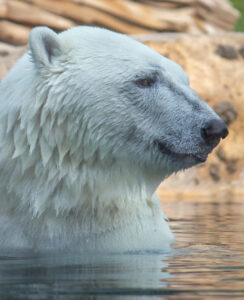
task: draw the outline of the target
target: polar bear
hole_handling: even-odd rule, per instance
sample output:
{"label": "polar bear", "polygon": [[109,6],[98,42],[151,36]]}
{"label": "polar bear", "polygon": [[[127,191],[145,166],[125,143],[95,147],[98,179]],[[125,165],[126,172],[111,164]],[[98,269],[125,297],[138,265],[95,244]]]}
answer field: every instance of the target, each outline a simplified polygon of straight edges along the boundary
{"label": "polar bear", "polygon": [[19,247],[65,249],[79,249],[83,251],[109,251],[116,252],[133,251],[168,250],[174,239],[161,208],[155,191],[160,182],[174,172],[204,162],[211,151],[229,133],[224,123],[206,103],[200,100],[190,87],[188,78],[181,67],[148,47],[125,35],[104,29],[85,26],[78,26],[58,34],[46,27],[37,27],[31,31],[29,41],[29,50],[17,63],[0,84],[0,188],[1,195],[0,206],[0,247]]}

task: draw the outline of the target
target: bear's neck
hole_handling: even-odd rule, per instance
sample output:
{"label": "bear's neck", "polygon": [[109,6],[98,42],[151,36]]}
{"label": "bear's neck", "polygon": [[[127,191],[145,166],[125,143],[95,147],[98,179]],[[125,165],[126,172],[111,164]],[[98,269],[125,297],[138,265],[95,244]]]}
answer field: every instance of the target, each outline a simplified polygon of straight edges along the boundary
{"label": "bear's neck", "polygon": [[[94,168],[83,165],[82,170],[75,178],[67,174],[63,177],[61,173],[57,172],[56,174],[46,173],[46,168],[40,169],[38,174],[28,174],[28,172],[22,175],[15,172],[15,176],[21,178],[22,185],[16,179],[10,178],[16,182],[14,191],[8,193],[8,199],[13,199],[10,209],[11,213],[16,217],[18,215],[28,221],[27,228],[35,226],[42,231],[46,231],[39,227],[48,226],[51,235],[56,236],[61,235],[65,230],[68,235],[75,228],[79,228],[85,234],[93,234],[97,235],[123,228],[138,225],[142,220],[153,219],[162,219],[157,198],[153,194],[154,187],[150,189],[145,183],[144,179],[134,170],[118,167],[112,169],[100,168],[98,163]],[[18,200],[18,207],[16,207],[16,194],[20,194],[20,190],[25,195]]]}
{"label": "bear's neck", "polygon": [[4,170],[1,182],[2,188],[7,190],[7,194],[20,195],[19,205],[28,208],[35,217],[43,214],[53,212],[53,214],[67,216],[70,210],[80,211],[85,210],[92,215],[94,207],[106,210],[122,211],[126,209],[138,209],[149,200],[163,178],[152,171],[140,168],[133,164],[125,161],[117,161],[108,153],[106,158],[99,154],[99,150],[92,145],[84,143],[86,131],[86,126],[70,131],[71,127],[66,117],[60,117],[50,116],[50,112],[45,112],[38,101],[32,109],[32,114],[26,117],[21,108],[10,111],[2,120],[1,157],[0,163]]}
{"label": "bear's neck", "polygon": [[[140,169],[131,163],[107,159],[100,159],[95,150],[91,148],[81,150],[81,145],[76,142],[82,140],[81,136],[75,136],[73,141],[71,135],[66,134],[62,122],[55,127],[55,131],[51,130],[47,113],[45,121],[40,128],[40,115],[36,114],[25,120],[21,118],[21,111],[16,111],[14,115],[8,115],[3,125],[1,150],[2,154],[0,163],[3,171],[0,180],[0,185],[6,196],[6,207],[16,215],[30,214],[33,221],[42,218],[46,220],[59,220],[63,223],[72,219],[72,223],[78,222],[80,227],[84,224],[89,227],[95,221],[98,225],[94,227],[102,230],[122,226],[126,223],[133,223],[135,218],[140,219],[153,215],[158,209],[158,204],[152,198],[154,192],[163,178],[147,170]],[[16,196],[19,200],[16,207]]]}
{"label": "bear's neck", "polygon": [[[54,149],[48,162],[44,162],[41,147],[42,141],[38,141],[34,150],[30,153],[27,140],[25,144],[24,132],[17,135],[21,139],[20,144],[12,145],[11,140],[5,137],[4,142],[1,147],[3,155],[1,163],[4,175],[0,184],[7,194],[6,198],[12,209],[16,206],[16,195],[20,195],[18,202],[18,212],[22,210],[31,214],[32,218],[39,218],[43,216],[51,217],[58,216],[66,219],[70,215],[76,215],[78,219],[80,214],[92,217],[101,212],[101,218],[108,216],[114,217],[119,214],[128,219],[133,213],[140,214],[141,208],[149,205],[153,194],[160,180],[145,170],[142,172],[134,166],[125,162],[118,163],[114,161],[107,164],[105,161],[99,162],[95,157],[93,162],[92,157],[86,162],[79,162],[79,166],[72,163],[72,159],[67,155],[63,158],[62,163],[57,162],[56,157],[58,150]],[[21,129],[15,128],[15,132]]]}

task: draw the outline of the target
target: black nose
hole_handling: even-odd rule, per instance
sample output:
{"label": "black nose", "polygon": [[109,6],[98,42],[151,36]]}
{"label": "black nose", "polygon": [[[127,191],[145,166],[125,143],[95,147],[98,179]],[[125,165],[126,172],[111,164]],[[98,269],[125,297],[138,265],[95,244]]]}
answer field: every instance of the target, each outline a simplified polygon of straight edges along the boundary
{"label": "black nose", "polygon": [[221,138],[224,139],[228,134],[228,130],[224,122],[220,119],[213,119],[209,121],[205,124],[205,125],[201,130],[201,134],[206,143],[210,144],[208,145],[216,146]]}

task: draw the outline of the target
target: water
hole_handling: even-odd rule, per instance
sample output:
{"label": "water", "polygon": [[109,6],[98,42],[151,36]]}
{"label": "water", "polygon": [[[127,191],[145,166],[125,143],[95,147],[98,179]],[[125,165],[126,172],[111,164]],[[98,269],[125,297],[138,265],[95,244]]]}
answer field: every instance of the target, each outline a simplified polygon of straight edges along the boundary
{"label": "water", "polygon": [[244,203],[233,203],[169,202],[164,204],[164,209],[170,218],[170,225],[177,241],[174,245],[175,250],[170,253],[149,253],[118,255],[82,255],[78,253],[35,253],[27,251],[16,252],[10,251],[0,253],[0,299],[88,299],[240,299],[244,299]]}

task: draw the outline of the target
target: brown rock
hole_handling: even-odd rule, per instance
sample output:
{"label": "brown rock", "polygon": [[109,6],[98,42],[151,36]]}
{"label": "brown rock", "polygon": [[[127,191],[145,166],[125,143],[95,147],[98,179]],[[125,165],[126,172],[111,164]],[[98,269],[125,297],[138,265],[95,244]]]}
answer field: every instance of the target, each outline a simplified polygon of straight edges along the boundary
{"label": "brown rock", "polygon": [[212,163],[211,165],[210,163],[209,169],[209,173],[213,180],[215,181],[219,181],[220,179],[220,168],[218,164],[216,164]]}
{"label": "brown rock", "polygon": [[244,58],[244,46],[240,48],[239,51],[240,55]]}
{"label": "brown rock", "polygon": [[8,54],[10,53],[6,50],[2,50],[4,49],[0,50],[0,56],[3,57],[10,55]]}
{"label": "brown rock", "polygon": [[236,121],[237,116],[237,112],[235,108],[232,103],[225,101],[221,101],[223,102],[219,102],[215,104],[214,104],[213,108],[218,115],[223,119],[226,124],[226,125],[230,125],[235,119]]}
{"label": "brown rock", "polygon": [[227,160],[226,168],[227,172],[231,174],[235,174],[233,173],[237,172],[238,168],[237,164],[237,160],[233,159],[232,159],[228,161]]}
{"label": "brown rock", "polygon": [[227,158],[225,153],[222,147],[220,145],[216,151],[216,155],[219,159],[220,161],[227,162]]}
{"label": "brown rock", "polygon": [[215,53],[220,56],[227,59],[237,59],[238,57],[238,53],[235,49],[235,48],[230,45],[218,45],[217,49],[216,49]]}

